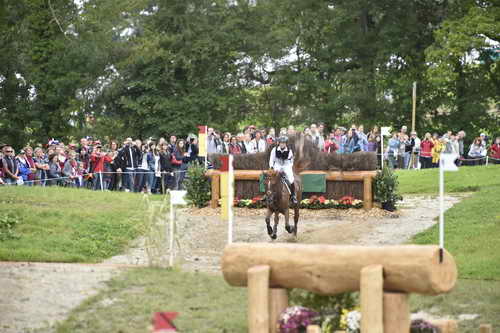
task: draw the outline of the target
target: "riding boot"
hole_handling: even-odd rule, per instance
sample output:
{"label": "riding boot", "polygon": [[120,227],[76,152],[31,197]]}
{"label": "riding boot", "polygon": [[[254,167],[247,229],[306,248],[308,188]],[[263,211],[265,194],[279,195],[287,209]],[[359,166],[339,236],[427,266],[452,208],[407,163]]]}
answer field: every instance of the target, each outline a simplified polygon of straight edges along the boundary
{"label": "riding boot", "polygon": [[290,198],[292,202],[294,205],[298,204],[298,203],[295,193],[295,187],[293,182],[291,185],[290,183],[290,188],[291,194]]}

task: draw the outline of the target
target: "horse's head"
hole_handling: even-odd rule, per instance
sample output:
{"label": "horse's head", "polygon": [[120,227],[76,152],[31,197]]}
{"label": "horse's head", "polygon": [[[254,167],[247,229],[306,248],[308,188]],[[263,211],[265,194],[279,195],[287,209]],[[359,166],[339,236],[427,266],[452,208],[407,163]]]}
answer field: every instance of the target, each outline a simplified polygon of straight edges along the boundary
{"label": "horse's head", "polygon": [[275,198],[278,192],[277,185],[279,184],[280,180],[280,173],[274,170],[271,169],[263,173],[264,175],[265,193],[266,199],[266,203],[268,206],[272,204],[275,200]]}

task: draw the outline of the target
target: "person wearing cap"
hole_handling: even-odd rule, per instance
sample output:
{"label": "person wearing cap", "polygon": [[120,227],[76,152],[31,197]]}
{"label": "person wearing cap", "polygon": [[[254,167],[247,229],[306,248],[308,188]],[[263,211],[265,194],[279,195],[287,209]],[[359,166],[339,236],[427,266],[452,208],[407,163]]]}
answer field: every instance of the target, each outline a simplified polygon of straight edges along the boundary
{"label": "person wearing cap", "polygon": [[417,132],[413,131],[411,133],[410,142],[413,148],[412,149],[412,154],[410,163],[411,163],[410,167],[414,169],[418,168],[420,149],[421,140],[417,137]]}
{"label": "person wearing cap", "polygon": [[273,148],[270,155],[270,159],[269,164],[270,168],[279,172],[283,172],[285,181],[288,188],[290,192],[290,198],[293,204],[297,204],[297,199],[296,199],[294,183],[293,166],[294,158],[293,151],[289,148],[287,144],[288,138],[285,136],[281,136],[278,140],[278,146]]}
{"label": "person wearing cap", "polygon": [[19,172],[19,176],[22,178],[24,185],[32,186],[34,184],[33,183],[24,183],[25,182],[29,180],[28,178],[31,173],[31,169],[29,164],[27,160],[26,159],[26,154],[25,150],[21,150],[16,158],[16,163],[17,161]]}

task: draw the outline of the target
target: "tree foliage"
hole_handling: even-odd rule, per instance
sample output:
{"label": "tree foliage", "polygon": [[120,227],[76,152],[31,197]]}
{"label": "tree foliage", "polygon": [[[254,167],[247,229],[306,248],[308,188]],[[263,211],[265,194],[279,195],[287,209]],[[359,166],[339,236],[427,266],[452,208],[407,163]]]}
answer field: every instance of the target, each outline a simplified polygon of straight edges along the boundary
{"label": "tree foliage", "polygon": [[49,137],[67,138],[85,134],[114,137],[131,136],[143,137],[194,132],[198,124],[208,124],[224,130],[236,130],[240,125],[252,122],[275,127],[323,120],[327,125],[355,123],[400,126],[411,122],[411,85],[418,81],[417,131],[499,129],[500,68],[492,54],[494,45],[499,43],[500,6],[495,1],[409,0],[333,0],[311,1],[287,0],[168,0],[88,0],[76,3],[71,0],[1,0],[0,5],[0,142],[46,141]]}

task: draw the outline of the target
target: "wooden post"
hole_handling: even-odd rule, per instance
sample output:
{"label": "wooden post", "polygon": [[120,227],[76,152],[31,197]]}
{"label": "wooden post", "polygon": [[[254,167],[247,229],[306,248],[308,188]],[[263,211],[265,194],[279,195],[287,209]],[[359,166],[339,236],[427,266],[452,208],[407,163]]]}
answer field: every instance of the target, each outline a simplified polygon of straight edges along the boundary
{"label": "wooden post", "polygon": [[492,325],[488,324],[481,324],[479,329],[480,333],[491,333],[493,332],[492,327]]}
{"label": "wooden post", "polygon": [[269,332],[269,288],[270,266],[264,265],[251,267],[248,271],[248,323],[249,333],[258,333]]}
{"label": "wooden post", "polygon": [[361,270],[360,285],[360,299],[362,316],[361,317],[361,333],[384,333],[383,320],[383,267],[380,265],[371,265],[365,267]]}
{"label": "wooden post", "polygon": [[372,177],[366,175],[363,179],[364,188],[363,201],[363,206],[365,210],[370,210],[373,206],[372,184]]}
{"label": "wooden post", "polygon": [[416,97],[417,91],[417,82],[414,82],[413,85],[413,91],[412,98],[413,102],[412,113],[412,127],[411,131],[415,131],[416,113],[416,101],[417,95]]}
{"label": "wooden post", "polygon": [[217,208],[219,204],[220,192],[220,175],[215,173],[211,175],[211,190],[212,194],[211,199],[211,208]]}
{"label": "wooden post", "polygon": [[271,288],[269,291],[269,318],[270,322],[269,325],[270,329],[269,333],[274,333],[278,332],[278,322],[280,314],[288,307],[288,295],[286,289],[278,288]]}
{"label": "wooden post", "polygon": [[308,328],[307,329],[306,333],[321,333],[321,329],[320,326],[316,325],[310,325],[306,327]]}
{"label": "wooden post", "polygon": [[394,333],[409,332],[410,328],[410,315],[408,299],[408,294],[404,293],[384,292],[383,299],[383,321],[384,333]]}
{"label": "wooden post", "polygon": [[439,328],[441,333],[456,333],[458,330],[458,326],[456,321],[454,320],[441,319],[439,320],[431,320],[430,323]]}

